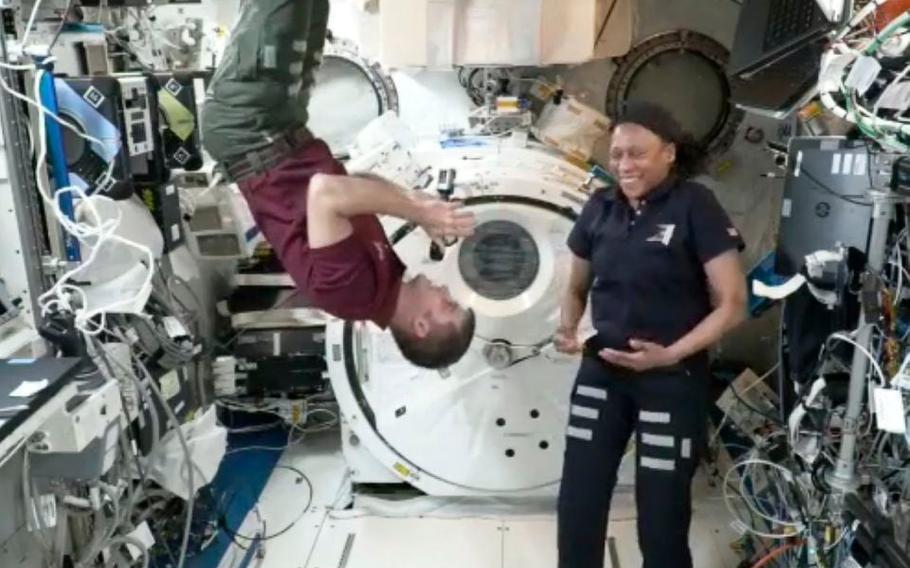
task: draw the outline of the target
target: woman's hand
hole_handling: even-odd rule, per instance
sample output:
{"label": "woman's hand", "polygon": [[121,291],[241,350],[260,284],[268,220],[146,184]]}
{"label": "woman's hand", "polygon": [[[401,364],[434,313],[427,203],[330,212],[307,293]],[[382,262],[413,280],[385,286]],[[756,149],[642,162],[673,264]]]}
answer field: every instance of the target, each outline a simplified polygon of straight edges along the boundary
{"label": "woman's hand", "polygon": [[679,362],[679,358],[674,353],[672,349],[653,343],[634,339],[629,342],[632,352],[620,351],[612,349],[602,349],[599,353],[602,359],[609,363],[636,371],[644,371],[656,368],[673,366]]}
{"label": "woman's hand", "polygon": [[553,342],[557,351],[566,354],[575,354],[582,351],[582,344],[578,337],[577,329],[569,329],[560,327],[555,334]]}

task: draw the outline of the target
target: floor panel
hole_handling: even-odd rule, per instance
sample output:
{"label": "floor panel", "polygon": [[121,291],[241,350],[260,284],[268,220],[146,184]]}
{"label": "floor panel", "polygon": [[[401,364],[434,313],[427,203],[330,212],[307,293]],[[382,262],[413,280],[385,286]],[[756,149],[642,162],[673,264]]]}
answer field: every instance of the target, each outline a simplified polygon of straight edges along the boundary
{"label": "floor panel", "polygon": [[[298,518],[288,531],[265,542],[263,559],[249,565],[261,568],[445,568],[552,568],[556,566],[556,525],[552,502],[542,501],[511,505],[506,501],[423,498],[397,502],[374,498],[357,499],[355,510],[333,510],[333,504],[345,502],[346,473],[336,433],[327,433],[290,448],[278,463],[295,469],[277,468],[261,496],[259,511],[266,523],[266,533],[272,535]],[[728,526],[728,516],[716,489],[699,474],[692,489],[695,497],[691,542],[696,566],[703,568],[729,568],[738,562],[729,545],[736,537]],[[634,491],[630,486],[618,486],[613,502],[605,568],[636,568],[642,564],[637,542]],[[222,568],[243,565],[235,561],[244,555],[229,552]],[[260,522],[252,513],[244,527],[247,533]],[[301,518],[302,507],[309,500],[312,485],[312,502]],[[305,474],[308,485],[299,474]]]}
{"label": "floor panel", "polygon": [[371,517],[345,520],[327,520],[307,568],[426,568],[430,566],[437,568],[502,568],[502,528],[499,522],[486,520],[432,519],[389,519]]}

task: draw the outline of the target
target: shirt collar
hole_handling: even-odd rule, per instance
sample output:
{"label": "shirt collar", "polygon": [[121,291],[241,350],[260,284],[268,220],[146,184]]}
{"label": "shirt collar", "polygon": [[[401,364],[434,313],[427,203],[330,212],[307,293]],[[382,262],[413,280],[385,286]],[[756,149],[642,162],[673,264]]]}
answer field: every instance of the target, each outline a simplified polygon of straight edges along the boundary
{"label": "shirt collar", "polygon": [[[640,201],[640,207],[655,203],[666,198],[674,187],[678,184],[679,180],[675,175],[670,174],[666,179],[646,194]],[[620,201],[631,208],[628,199],[617,186],[616,193]]]}

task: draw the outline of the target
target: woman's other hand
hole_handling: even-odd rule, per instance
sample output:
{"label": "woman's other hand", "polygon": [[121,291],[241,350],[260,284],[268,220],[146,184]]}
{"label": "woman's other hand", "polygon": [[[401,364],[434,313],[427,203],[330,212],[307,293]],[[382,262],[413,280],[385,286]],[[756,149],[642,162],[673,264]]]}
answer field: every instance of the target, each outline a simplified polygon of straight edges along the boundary
{"label": "woman's other hand", "polygon": [[672,349],[650,342],[632,339],[629,344],[633,351],[629,352],[603,348],[599,353],[602,359],[612,364],[636,371],[645,371],[650,369],[673,366],[679,362]]}
{"label": "woman's other hand", "polygon": [[557,351],[566,354],[575,354],[582,351],[582,344],[578,337],[577,329],[568,329],[560,327],[557,331],[554,337],[554,344]]}

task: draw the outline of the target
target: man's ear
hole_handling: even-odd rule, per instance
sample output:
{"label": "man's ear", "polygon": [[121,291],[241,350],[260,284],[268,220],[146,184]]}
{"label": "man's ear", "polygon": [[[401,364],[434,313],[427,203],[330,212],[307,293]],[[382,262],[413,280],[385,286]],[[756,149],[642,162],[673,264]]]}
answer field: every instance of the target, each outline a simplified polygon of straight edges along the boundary
{"label": "man's ear", "polygon": [[428,318],[423,316],[419,316],[414,319],[413,324],[413,331],[416,337],[420,339],[424,339],[429,335],[430,329],[430,322]]}

